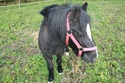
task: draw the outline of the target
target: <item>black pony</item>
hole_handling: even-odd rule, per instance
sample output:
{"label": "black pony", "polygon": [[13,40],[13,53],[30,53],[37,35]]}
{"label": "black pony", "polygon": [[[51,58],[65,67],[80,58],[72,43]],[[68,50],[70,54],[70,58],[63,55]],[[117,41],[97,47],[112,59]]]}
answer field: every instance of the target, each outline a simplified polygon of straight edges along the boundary
{"label": "black pony", "polygon": [[[39,41],[39,47],[47,63],[49,74],[48,81],[51,82],[54,80],[53,67],[52,59],[52,55],[56,55],[57,56],[58,72],[61,73],[63,72],[62,65],[61,67],[62,59],[63,58],[61,58],[64,52],[64,49],[68,46],[75,52],[76,56],[80,56],[85,62],[94,62],[98,55],[97,49],[94,42],[92,38],[90,27],[90,18],[88,14],[86,13],[87,7],[87,2],[80,6],[75,6],[71,4],[55,5],[51,5],[46,7],[40,12],[44,17],[43,21],[42,22],[39,34],[38,43]],[[73,39],[70,35],[68,39],[65,37],[70,34],[74,37],[74,39]],[[70,29],[68,29],[67,30],[68,24]],[[67,39],[67,44],[66,42]],[[75,39],[75,41],[73,40]]]}

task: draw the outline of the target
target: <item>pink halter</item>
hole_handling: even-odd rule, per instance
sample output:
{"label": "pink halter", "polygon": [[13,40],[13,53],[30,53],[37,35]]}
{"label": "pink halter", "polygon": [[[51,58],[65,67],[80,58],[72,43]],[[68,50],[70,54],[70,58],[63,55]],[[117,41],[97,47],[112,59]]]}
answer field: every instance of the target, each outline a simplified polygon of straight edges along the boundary
{"label": "pink halter", "polygon": [[69,45],[68,41],[69,43],[69,38],[71,38],[73,42],[74,42],[78,49],[79,50],[78,55],[79,56],[83,55],[82,54],[82,52],[93,51],[97,49],[97,47],[96,46],[88,48],[85,48],[81,46],[73,35],[71,31],[70,30],[69,17],[71,12],[69,12],[69,13],[66,20],[67,25],[67,29],[66,42],[65,40],[66,45]]}

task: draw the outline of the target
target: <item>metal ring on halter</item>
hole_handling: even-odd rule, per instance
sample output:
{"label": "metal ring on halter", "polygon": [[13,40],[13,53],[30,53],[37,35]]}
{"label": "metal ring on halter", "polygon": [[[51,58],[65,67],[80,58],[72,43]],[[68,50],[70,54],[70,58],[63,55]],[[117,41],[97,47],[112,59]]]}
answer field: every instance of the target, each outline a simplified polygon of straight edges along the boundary
{"label": "metal ring on halter", "polygon": [[83,47],[79,48],[77,49],[83,51]]}
{"label": "metal ring on halter", "polygon": [[68,34],[72,34],[72,31],[70,30],[67,31]]}

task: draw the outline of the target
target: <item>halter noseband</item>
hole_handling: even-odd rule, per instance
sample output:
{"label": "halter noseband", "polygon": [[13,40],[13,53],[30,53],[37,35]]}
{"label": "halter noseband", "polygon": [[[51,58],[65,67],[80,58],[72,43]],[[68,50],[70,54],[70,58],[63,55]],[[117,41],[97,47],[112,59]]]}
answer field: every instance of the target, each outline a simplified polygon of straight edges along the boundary
{"label": "halter noseband", "polygon": [[69,12],[66,20],[67,28],[66,41],[65,42],[68,47],[69,43],[67,42],[69,42],[69,38],[72,38],[70,39],[74,42],[78,49],[79,50],[78,55],[79,56],[83,55],[82,54],[82,52],[84,52],[93,51],[97,49],[97,47],[96,46],[88,48],[85,48],[81,46],[73,35],[71,30],[70,30],[69,17],[71,12]]}

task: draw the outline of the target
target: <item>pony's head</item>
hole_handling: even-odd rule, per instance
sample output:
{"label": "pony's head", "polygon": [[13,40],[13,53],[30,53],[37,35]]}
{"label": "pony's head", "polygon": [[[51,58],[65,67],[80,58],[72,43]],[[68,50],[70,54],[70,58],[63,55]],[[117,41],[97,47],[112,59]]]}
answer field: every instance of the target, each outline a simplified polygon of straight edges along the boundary
{"label": "pony's head", "polygon": [[88,14],[86,13],[87,7],[87,5],[89,4],[85,3],[81,6],[78,6],[74,7],[74,8],[70,13],[69,19],[69,23],[71,30],[70,28],[71,32],[69,33],[72,33],[75,38],[78,42],[80,46],[77,46],[72,39],[71,37],[69,40],[69,45],[78,56],[81,50],[82,51],[80,56],[81,56],[82,59],[86,62],[94,62],[98,56],[98,54],[97,49],[91,34],[91,23],[90,19],[91,20]]}

